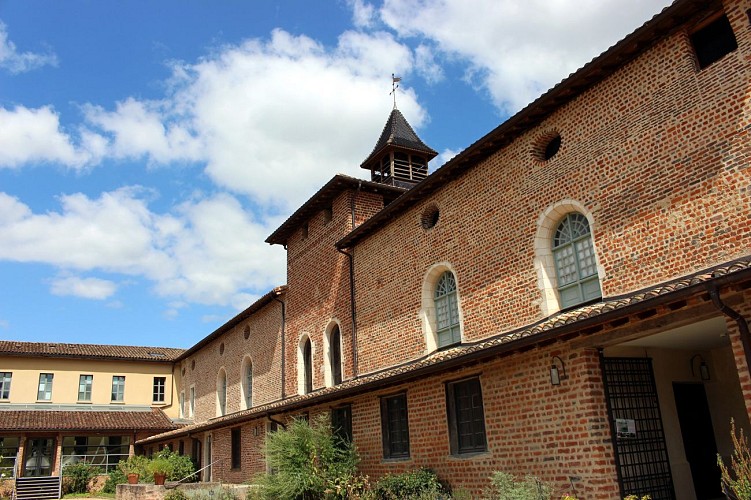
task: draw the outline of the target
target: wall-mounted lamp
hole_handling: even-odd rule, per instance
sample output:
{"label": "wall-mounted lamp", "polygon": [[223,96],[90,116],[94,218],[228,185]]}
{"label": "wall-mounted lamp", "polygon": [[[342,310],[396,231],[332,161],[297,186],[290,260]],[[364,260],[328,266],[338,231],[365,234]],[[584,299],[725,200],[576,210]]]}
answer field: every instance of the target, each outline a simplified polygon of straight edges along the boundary
{"label": "wall-mounted lamp", "polygon": [[[560,385],[561,380],[565,380],[568,378],[565,369],[565,365],[562,359],[558,356],[553,356],[551,365],[550,370],[550,376],[551,384],[555,386]],[[559,369],[556,360],[560,363],[560,371]]]}
{"label": "wall-mounted lamp", "polygon": [[694,365],[694,361],[697,357],[700,359],[699,370],[699,374],[702,381],[706,381],[710,380],[710,375],[708,366],[700,354],[697,354],[692,357],[690,361],[691,371],[692,376],[695,376]]}

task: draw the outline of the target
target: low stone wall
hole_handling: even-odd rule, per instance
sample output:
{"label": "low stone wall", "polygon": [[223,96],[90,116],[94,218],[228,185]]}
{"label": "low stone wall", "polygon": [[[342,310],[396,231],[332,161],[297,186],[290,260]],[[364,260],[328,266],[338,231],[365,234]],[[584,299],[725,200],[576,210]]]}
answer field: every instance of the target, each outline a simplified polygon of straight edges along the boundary
{"label": "low stone wall", "polygon": [[166,490],[165,486],[150,484],[117,484],[116,497],[119,500],[163,500]]}
{"label": "low stone wall", "polygon": [[[164,486],[158,486],[151,484],[118,484],[117,486],[116,495],[117,500],[163,500],[167,490]],[[238,500],[245,500],[251,486],[247,485],[236,485],[217,483],[188,483],[177,486],[177,489],[184,491],[199,490],[210,490],[216,488],[222,488],[231,489]]]}

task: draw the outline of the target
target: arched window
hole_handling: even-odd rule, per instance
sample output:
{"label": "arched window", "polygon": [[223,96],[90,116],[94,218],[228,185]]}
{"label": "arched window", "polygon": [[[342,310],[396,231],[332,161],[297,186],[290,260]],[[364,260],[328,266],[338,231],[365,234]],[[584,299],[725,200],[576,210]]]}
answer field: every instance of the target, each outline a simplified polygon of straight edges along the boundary
{"label": "arched window", "polygon": [[587,219],[583,214],[576,212],[571,212],[558,225],[553,237],[552,249],[555,265],[558,291],[561,310],[582,303],[602,297],[599,283],[599,279],[589,223]]}
{"label": "arched window", "polygon": [[329,337],[329,360],[331,368],[332,383],[335,385],[341,384],[342,380],[342,367],[341,344],[341,333],[338,325],[335,325],[332,330]]}
{"label": "arched window", "polygon": [[219,372],[217,379],[216,391],[217,399],[217,416],[224,416],[226,413],[227,389],[227,379],[225,370],[222,368]]}
{"label": "arched window", "polygon": [[252,407],[253,403],[253,366],[251,360],[247,355],[243,361],[242,374],[242,392],[243,408],[248,409]]}
{"label": "arched window", "polygon": [[461,341],[456,281],[452,272],[445,270],[438,280],[435,287],[434,295],[436,322],[437,346],[441,347],[457,343]]}
{"label": "arched window", "polygon": [[312,356],[312,344],[309,337],[306,336],[301,340],[299,353],[300,361],[298,364],[298,372],[300,375],[298,388],[301,394],[306,394],[312,392],[313,383]]}

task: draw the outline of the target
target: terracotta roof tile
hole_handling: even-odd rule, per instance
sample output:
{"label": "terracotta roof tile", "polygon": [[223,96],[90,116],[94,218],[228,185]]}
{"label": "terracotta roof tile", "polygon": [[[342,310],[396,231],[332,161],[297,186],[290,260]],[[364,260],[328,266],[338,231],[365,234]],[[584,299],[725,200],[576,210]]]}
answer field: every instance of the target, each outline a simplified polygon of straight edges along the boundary
{"label": "terracotta roof tile", "polygon": [[175,425],[171,421],[160,409],[152,408],[146,411],[80,411],[45,409],[27,409],[21,410],[0,408],[0,431],[43,431],[53,429],[57,431],[72,431],[76,430],[101,431],[149,430],[156,432],[174,429]]}
{"label": "terracotta roof tile", "polygon": [[183,353],[184,349],[157,347],[113,345],[78,344],[41,342],[0,341],[0,355],[28,357],[44,357],[90,359],[130,360],[137,361],[162,362],[171,362],[175,360]]}

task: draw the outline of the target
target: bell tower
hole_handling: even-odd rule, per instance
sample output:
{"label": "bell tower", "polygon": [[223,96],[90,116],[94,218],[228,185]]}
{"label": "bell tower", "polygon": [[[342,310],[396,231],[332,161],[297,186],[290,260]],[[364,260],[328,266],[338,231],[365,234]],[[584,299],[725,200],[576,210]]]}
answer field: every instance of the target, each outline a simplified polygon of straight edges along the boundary
{"label": "bell tower", "polygon": [[417,135],[399,110],[394,107],[373,150],[366,160],[361,164],[361,168],[371,170],[371,180],[379,183],[406,188],[410,188],[428,176],[428,162],[436,156],[437,152],[425,144]]}

